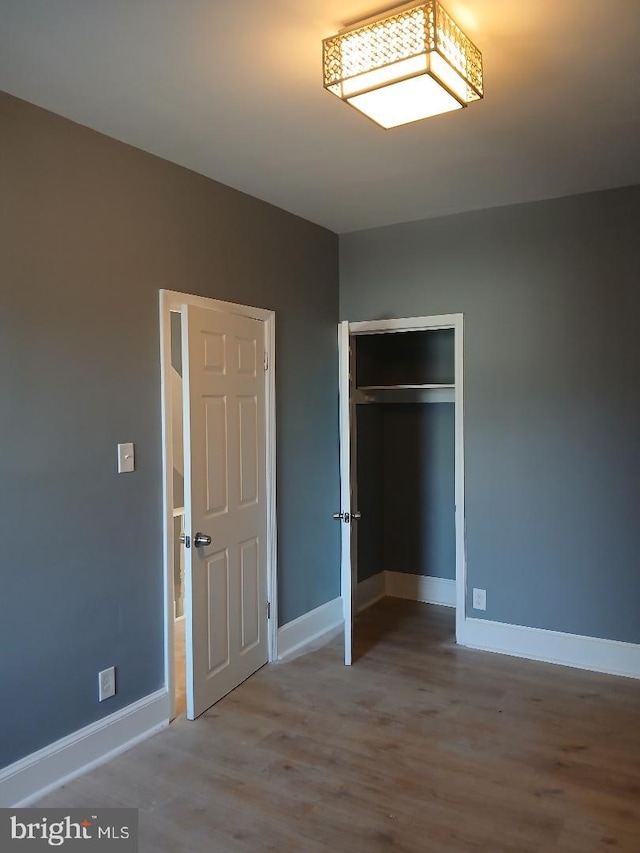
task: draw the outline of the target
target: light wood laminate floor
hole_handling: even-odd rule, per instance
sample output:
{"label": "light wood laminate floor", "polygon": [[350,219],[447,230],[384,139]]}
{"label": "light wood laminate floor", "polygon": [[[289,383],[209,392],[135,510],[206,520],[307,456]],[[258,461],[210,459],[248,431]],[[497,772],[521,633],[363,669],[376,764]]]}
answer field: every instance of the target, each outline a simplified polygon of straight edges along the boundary
{"label": "light wood laminate floor", "polygon": [[343,667],[341,639],[308,656],[265,667],[194,723],[179,719],[166,730],[104,766],[47,796],[41,806],[132,806],[140,808],[141,851],[345,851],[486,851],[490,853],[591,853],[595,851],[640,851],[640,682],[457,648],[453,641],[454,611],[388,598],[358,616],[355,666]]}

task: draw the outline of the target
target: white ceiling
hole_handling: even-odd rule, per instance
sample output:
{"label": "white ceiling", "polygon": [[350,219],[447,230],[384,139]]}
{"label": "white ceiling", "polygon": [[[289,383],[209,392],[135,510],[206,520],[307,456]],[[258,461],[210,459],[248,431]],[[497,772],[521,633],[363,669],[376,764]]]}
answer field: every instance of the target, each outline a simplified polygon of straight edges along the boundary
{"label": "white ceiling", "polygon": [[399,4],[362,0],[0,0],[0,89],[237,188],[329,228],[341,232],[469,210],[640,183],[640,0],[443,0],[443,5],[483,51],[486,99],[463,110],[385,132],[322,89],[320,40],[353,22]]}

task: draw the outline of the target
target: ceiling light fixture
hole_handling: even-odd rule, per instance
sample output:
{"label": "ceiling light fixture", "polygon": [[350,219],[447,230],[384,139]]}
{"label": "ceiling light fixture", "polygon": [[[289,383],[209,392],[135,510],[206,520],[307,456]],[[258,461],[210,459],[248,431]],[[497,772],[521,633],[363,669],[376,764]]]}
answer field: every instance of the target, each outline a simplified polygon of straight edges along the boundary
{"label": "ceiling light fixture", "polygon": [[390,128],[461,108],[483,97],[482,57],[480,52],[436,0],[393,12],[382,18],[368,20],[323,41],[324,87],[366,115],[384,128]]}

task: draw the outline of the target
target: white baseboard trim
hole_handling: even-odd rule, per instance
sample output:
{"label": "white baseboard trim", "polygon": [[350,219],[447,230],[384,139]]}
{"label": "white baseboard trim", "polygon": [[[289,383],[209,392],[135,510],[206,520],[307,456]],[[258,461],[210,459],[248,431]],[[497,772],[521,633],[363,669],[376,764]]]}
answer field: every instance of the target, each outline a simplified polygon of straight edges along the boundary
{"label": "white baseboard trim", "polygon": [[338,597],[301,616],[278,629],[277,641],[278,655],[278,660],[289,659],[317,648],[330,640],[344,629],[344,623],[342,598]]}
{"label": "white baseboard trim", "polygon": [[386,586],[385,572],[381,572],[365,580],[358,583],[356,590],[356,613],[359,613],[372,605],[387,595]]}
{"label": "white baseboard trim", "polygon": [[447,579],[402,573],[398,572],[385,571],[385,579],[386,595],[395,597],[451,607],[456,607],[456,581]]}
{"label": "white baseboard trim", "polygon": [[169,700],[166,688],[162,689],[94,723],[87,726],[0,770],[0,807],[24,807],[44,796],[51,791],[123,752],[167,726],[169,721]]}
{"label": "white baseboard trim", "polygon": [[466,647],[598,672],[640,679],[640,645],[611,640],[564,633],[473,618],[466,618],[463,624],[463,629],[457,642]]}

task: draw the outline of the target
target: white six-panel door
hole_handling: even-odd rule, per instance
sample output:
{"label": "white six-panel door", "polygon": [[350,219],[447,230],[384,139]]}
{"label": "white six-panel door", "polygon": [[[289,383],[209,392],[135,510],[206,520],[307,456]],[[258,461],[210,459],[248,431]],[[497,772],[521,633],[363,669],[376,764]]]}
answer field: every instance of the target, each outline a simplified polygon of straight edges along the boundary
{"label": "white six-panel door", "polygon": [[[185,482],[185,534],[190,537],[189,548],[185,542],[185,619],[187,718],[194,719],[268,661],[267,610],[267,506],[265,476],[266,456],[264,356],[264,322],[243,316],[186,305],[182,308],[182,337],[184,390]],[[197,534],[211,538],[211,544],[197,544]]]}
{"label": "white six-panel door", "polygon": [[351,666],[352,660],[354,583],[352,558],[353,538],[351,518],[352,506],[352,461],[351,457],[352,429],[350,376],[351,367],[349,322],[340,322],[338,330],[339,370],[339,426],[340,448],[340,482],[341,566],[341,583],[344,623],[344,663]]}

